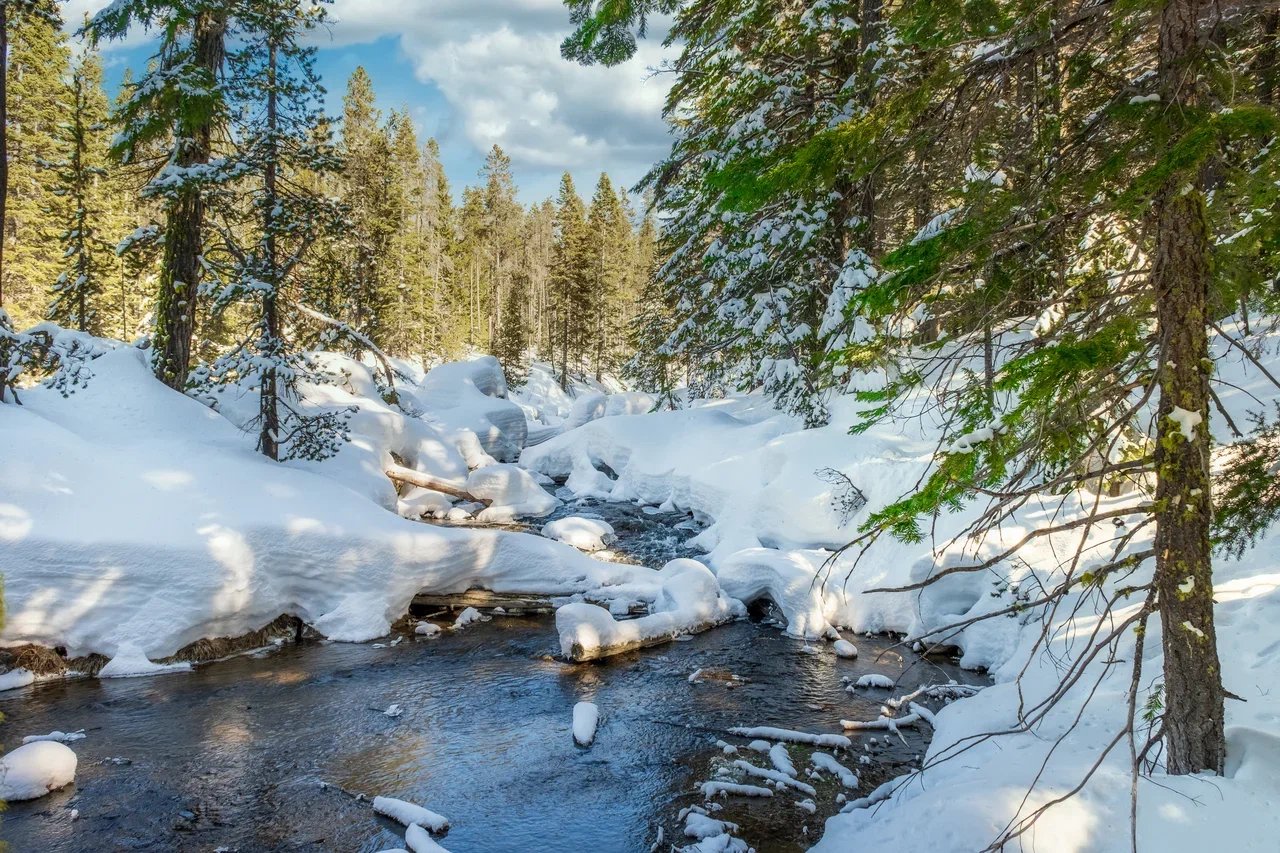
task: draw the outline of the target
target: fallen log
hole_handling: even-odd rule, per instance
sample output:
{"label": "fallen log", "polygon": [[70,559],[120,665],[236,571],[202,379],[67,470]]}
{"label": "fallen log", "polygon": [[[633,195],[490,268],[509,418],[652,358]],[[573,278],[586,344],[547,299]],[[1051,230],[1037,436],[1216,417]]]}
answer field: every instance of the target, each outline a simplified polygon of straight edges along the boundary
{"label": "fallen log", "polygon": [[487,506],[491,504],[491,500],[478,498],[465,490],[464,486],[454,481],[444,480],[416,470],[395,464],[386,467],[385,473],[391,480],[439,492],[463,500],[482,503]]}
{"label": "fallen log", "polygon": [[555,607],[548,596],[519,593],[497,593],[482,589],[471,589],[461,593],[443,594],[420,592],[413,599],[412,606],[416,608],[445,608],[449,610],[461,610],[472,607],[482,611],[490,611],[501,607],[508,615],[515,616],[546,614],[553,612]]}

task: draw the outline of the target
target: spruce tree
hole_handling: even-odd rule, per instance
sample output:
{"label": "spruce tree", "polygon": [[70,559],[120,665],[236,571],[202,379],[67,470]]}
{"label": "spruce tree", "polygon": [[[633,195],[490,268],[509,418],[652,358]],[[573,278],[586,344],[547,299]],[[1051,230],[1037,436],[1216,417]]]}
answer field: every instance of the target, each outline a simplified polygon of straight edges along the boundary
{"label": "spruce tree", "polygon": [[558,379],[562,388],[568,390],[571,364],[576,364],[585,351],[584,330],[590,328],[589,286],[586,274],[590,259],[589,233],[587,229],[584,204],[577,193],[570,175],[566,172],[562,177],[556,205],[555,229],[556,233],[550,278],[551,310],[552,315],[550,341],[552,352],[558,354]]}
{"label": "spruce tree", "polygon": [[220,316],[236,305],[246,309],[252,320],[236,346],[196,374],[205,383],[233,382],[258,391],[258,448],[266,457],[320,459],[336,453],[345,435],[345,412],[311,412],[300,407],[304,383],[324,383],[329,378],[309,360],[296,339],[300,329],[317,317],[297,300],[302,288],[297,280],[306,256],[319,236],[336,225],[337,211],[328,200],[308,190],[297,178],[333,170],[338,161],[326,139],[317,139],[313,130],[320,122],[324,90],[314,70],[315,49],[304,44],[311,30],[325,22],[324,8],[308,0],[250,0],[235,18],[236,47],[229,57],[228,101],[234,106],[236,151],[218,166],[227,174],[224,185],[242,204],[217,206],[218,245],[232,261],[221,266],[212,260],[209,290],[214,310]]}
{"label": "spruce tree", "polygon": [[[217,136],[226,121],[225,93],[221,79],[227,28],[235,6],[231,1],[187,0],[160,5],[146,0],[120,0],[99,13],[86,28],[93,42],[124,38],[135,25],[160,33],[160,46],[145,75],[129,90],[130,96],[116,118],[122,127],[112,151],[124,163],[149,168],[150,178],[143,195],[161,201],[165,211],[163,254],[155,312],[155,326],[151,344],[153,369],[160,380],[180,391],[186,384],[198,306],[197,295],[202,278],[206,219],[206,195],[213,190],[218,170],[210,168]],[[142,165],[137,159],[168,143],[164,159]]]}
{"label": "spruce tree", "polygon": [[50,165],[57,182],[55,193],[61,200],[66,226],[61,236],[64,248],[61,260],[62,269],[53,285],[54,299],[48,310],[50,318],[83,331],[101,334],[112,325],[101,304],[108,278],[118,265],[107,236],[114,225],[109,194],[112,188],[107,165],[108,148],[108,102],[101,86],[101,67],[96,55],[91,52],[82,56],[72,73],[69,85],[69,114],[58,130],[67,153],[66,159]]}

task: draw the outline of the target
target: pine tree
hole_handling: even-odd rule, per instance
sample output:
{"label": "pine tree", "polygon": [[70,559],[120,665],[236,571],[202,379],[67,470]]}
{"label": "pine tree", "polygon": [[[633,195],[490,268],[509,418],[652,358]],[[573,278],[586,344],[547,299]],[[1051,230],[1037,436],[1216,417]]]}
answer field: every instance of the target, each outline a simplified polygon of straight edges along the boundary
{"label": "pine tree", "polygon": [[598,382],[605,371],[616,368],[621,335],[630,249],[630,225],[624,207],[607,174],[601,174],[587,214],[587,263],[582,272],[585,279],[581,320],[584,324],[584,334]]}
{"label": "pine tree", "polygon": [[[512,296],[511,291],[518,286],[515,273],[520,254],[519,242],[522,211],[516,200],[516,190],[509,157],[495,144],[488,154],[480,175],[483,182],[483,211],[482,230],[479,236],[484,260],[482,272],[483,300],[487,306],[489,340],[496,340],[500,336],[525,339],[524,331],[515,332],[504,327],[524,323],[525,293]],[[513,313],[507,314],[507,308],[515,309]]]}
{"label": "pine tree", "polygon": [[72,72],[69,88],[69,117],[58,129],[68,155],[62,162],[50,164],[57,182],[55,193],[62,201],[67,224],[61,236],[64,247],[61,272],[53,286],[54,300],[49,309],[50,318],[83,331],[100,334],[110,327],[110,320],[100,303],[109,276],[117,266],[112,246],[106,236],[114,225],[108,194],[112,188],[107,167],[108,155],[108,101],[101,85],[101,67],[95,53],[85,53]]}
{"label": "pine tree", "polygon": [[130,97],[117,117],[122,129],[112,150],[123,163],[142,166],[136,159],[168,141],[165,160],[149,164],[151,176],[143,195],[162,201],[165,211],[163,254],[155,312],[155,328],[152,340],[153,367],[158,378],[177,390],[186,386],[197,312],[206,224],[205,197],[217,172],[211,168],[216,134],[225,123],[225,94],[220,77],[225,53],[226,33],[233,8],[232,1],[184,0],[159,6],[147,0],[120,0],[99,13],[86,28],[94,42],[123,38],[135,24],[160,32],[162,42],[145,76],[129,90]]}
{"label": "pine tree", "polygon": [[343,158],[342,199],[347,211],[347,226],[342,237],[345,305],[342,314],[358,332],[379,346],[384,344],[396,320],[392,313],[398,299],[397,283],[387,262],[394,253],[394,245],[403,223],[403,198],[393,154],[393,142],[376,106],[372,82],[364,68],[358,66],[350,78],[345,96],[341,148]]}
{"label": "pine tree", "polygon": [[345,435],[346,412],[308,412],[301,408],[302,383],[322,383],[328,380],[305,356],[294,337],[304,323],[317,317],[297,300],[301,289],[296,278],[312,245],[324,230],[336,227],[337,212],[329,201],[307,190],[297,177],[325,173],[338,162],[326,140],[316,138],[313,130],[319,122],[324,91],[314,69],[315,48],[303,46],[309,32],[325,22],[324,8],[308,0],[252,0],[242,7],[235,21],[236,49],[228,56],[230,101],[235,106],[237,151],[219,166],[227,175],[225,186],[247,205],[219,205],[217,228],[220,244],[233,263],[212,269],[210,292],[215,313],[221,315],[237,304],[246,308],[252,318],[247,332],[233,349],[196,374],[210,384],[233,382],[258,389],[258,448],[266,457],[320,459],[336,453]]}
{"label": "pine tree", "polygon": [[19,328],[44,318],[48,290],[58,276],[62,249],[59,239],[66,203],[56,192],[56,180],[48,165],[64,161],[67,147],[58,129],[70,107],[64,80],[68,75],[70,52],[53,4],[44,2],[7,3],[7,61],[5,69],[5,198],[2,234],[4,266],[0,267],[0,305],[6,308]]}
{"label": "pine tree", "polygon": [[570,175],[566,172],[562,177],[557,200],[555,226],[556,233],[550,282],[552,320],[550,342],[552,353],[558,353],[560,386],[568,390],[570,364],[576,364],[585,352],[583,329],[589,327],[589,294],[586,272],[590,259],[589,233],[587,229],[584,204],[577,193]]}

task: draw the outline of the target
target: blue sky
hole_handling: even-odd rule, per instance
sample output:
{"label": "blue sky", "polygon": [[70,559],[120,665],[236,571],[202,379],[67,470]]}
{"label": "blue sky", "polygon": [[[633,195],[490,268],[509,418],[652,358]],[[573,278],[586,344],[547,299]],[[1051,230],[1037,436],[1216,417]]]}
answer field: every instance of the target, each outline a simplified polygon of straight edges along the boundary
{"label": "blue sky", "polygon": [[[667,86],[665,75],[651,74],[665,56],[657,40],[644,42],[635,60],[617,68],[583,67],[560,59],[557,46],[568,29],[568,15],[560,0],[334,0],[330,31],[319,35],[318,67],[327,89],[330,112],[338,115],[347,78],[358,64],[370,72],[381,109],[409,108],[421,137],[436,136],[456,195],[463,185],[475,183],[486,152],[496,142],[511,156],[522,203],[530,204],[555,194],[562,171],[570,170],[581,194],[589,195],[601,171],[629,187],[666,151],[669,140],[659,114]],[[126,67],[142,70],[152,49],[143,32],[107,49],[104,59],[108,86],[117,87]],[[107,0],[65,0],[64,17],[73,22],[107,4]]]}

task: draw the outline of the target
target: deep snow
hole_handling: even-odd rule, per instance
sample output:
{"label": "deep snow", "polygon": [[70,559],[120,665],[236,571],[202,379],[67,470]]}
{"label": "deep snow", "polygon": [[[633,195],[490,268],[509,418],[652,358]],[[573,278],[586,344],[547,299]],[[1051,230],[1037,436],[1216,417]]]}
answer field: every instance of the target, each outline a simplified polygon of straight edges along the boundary
{"label": "deep snow", "polygon": [[[601,417],[523,451],[521,464],[549,476],[564,477],[573,493],[686,510],[707,527],[697,539],[726,594],[746,602],[767,597],[783,611],[790,633],[812,639],[838,637],[837,628],[925,635],[936,628],[1011,606],[1029,589],[1061,576],[1063,555],[1074,553],[1078,535],[1043,537],[987,572],[957,574],[920,592],[867,594],[867,590],[919,582],[941,569],[989,558],[1040,525],[1080,515],[1095,496],[1085,493],[1028,503],[1001,532],[978,547],[958,537],[982,506],[938,517],[926,542],[910,545],[881,537],[858,562],[834,550],[850,540],[867,512],[901,497],[929,469],[938,446],[937,426],[928,417],[847,434],[860,406],[848,398],[835,399],[831,426],[807,431],[756,396],[737,396],[639,416]],[[1123,723],[1133,635],[1121,642],[1118,667],[1091,666],[1058,708],[1033,730],[974,743],[981,733],[1016,727],[1018,708],[1031,706],[1059,683],[1060,662],[1098,622],[1089,602],[1073,620],[1069,615],[1079,600],[1072,594],[1053,617],[1049,648],[1036,650],[1040,609],[986,621],[940,640],[960,646],[964,666],[988,668],[997,684],[938,712],[926,773],[898,781],[829,820],[816,850],[976,851],[985,848],[1016,818],[1071,790]],[[1227,777],[1156,777],[1139,781],[1138,831],[1144,849],[1193,850],[1229,842],[1237,849],[1271,850],[1280,834],[1280,813],[1268,805],[1280,798],[1280,720],[1274,697],[1280,694],[1280,531],[1273,527],[1241,560],[1215,559],[1218,640],[1226,687],[1247,701],[1227,701]],[[1129,850],[1129,783],[1127,747],[1113,751],[1081,794],[1050,810],[1025,840],[1040,853]],[[1236,423],[1245,424],[1247,410],[1269,409],[1278,392],[1256,368],[1215,340],[1220,353],[1217,392]],[[1157,681],[1163,661],[1157,639],[1144,646],[1144,690]],[[1111,553],[1105,524],[1088,538],[1083,568]],[[1133,495],[1101,498],[1100,511],[1123,509],[1136,499]],[[851,485],[860,491],[866,506],[846,517]],[[1211,428],[1222,441],[1231,440],[1215,411]],[[1278,372],[1274,335],[1263,358]],[[931,723],[927,710],[913,706],[903,715]],[[1114,613],[1117,620],[1142,602],[1130,598]],[[1138,535],[1130,548],[1149,548],[1150,535]],[[1096,682],[1097,694],[1082,713],[1082,703]],[[770,736],[761,731],[742,730],[744,737]],[[850,722],[887,727],[883,720]]]}

